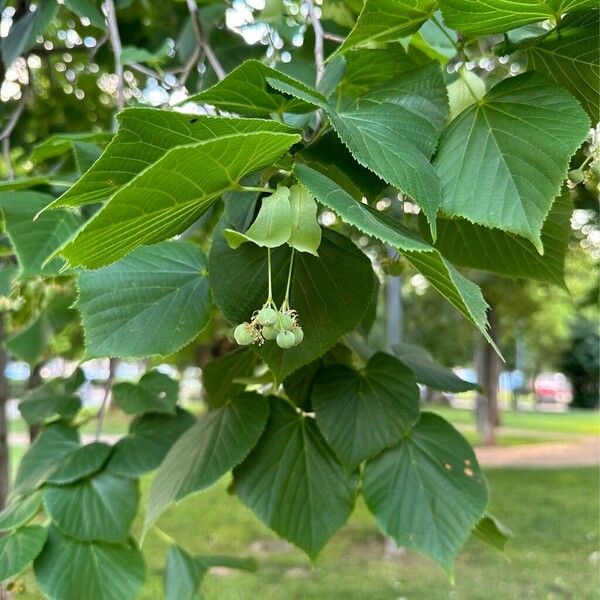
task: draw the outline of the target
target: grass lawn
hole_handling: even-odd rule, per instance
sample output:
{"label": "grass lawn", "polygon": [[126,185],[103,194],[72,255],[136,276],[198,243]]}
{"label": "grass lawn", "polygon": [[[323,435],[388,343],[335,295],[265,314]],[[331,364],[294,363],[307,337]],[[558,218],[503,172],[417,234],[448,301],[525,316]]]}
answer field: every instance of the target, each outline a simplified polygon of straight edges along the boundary
{"label": "grass lawn", "polygon": [[[332,541],[313,566],[302,553],[279,541],[236,499],[226,494],[226,481],[203,493],[192,496],[166,513],[160,521],[160,527],[192,553],[228,553],[240,556],[254,556],[261,565],[256,574],[224,570],[208,575],[203,587],[206,600],[423,600],[459,599],[478,600],[596,600],[600,589],[598,566],[599,528],[598,469],[583,468],[563,470],[491,470],[486,473],[492,489],[491,510],[516,533],[505,556],[475,540],[469,542],[456,564],[454,588],[441,569],[429,561],[412,554],[394,555],[376,529],[372,518],[362,503],[358,505],[350,521]],[[150,577],[141,596],[144,600],[159,600],[162,596],[161,570],[167,545],[157,534],[150,531],[144,547]],[[41,598],[34,590],[33,577],[27,577],[28,592],[18,597],[30,600]]]}
{"label": "grass lawn", "polygon": [[[504,427],[548,432],[582,434],[600,434],[600,412],[592,410],[571,410],[566,413],[522,412],[502,411],[501,418],[501,423]],[[434,411],[457,425],[475,423],[472,411],[441,406],[427,406],[426,410]]]}

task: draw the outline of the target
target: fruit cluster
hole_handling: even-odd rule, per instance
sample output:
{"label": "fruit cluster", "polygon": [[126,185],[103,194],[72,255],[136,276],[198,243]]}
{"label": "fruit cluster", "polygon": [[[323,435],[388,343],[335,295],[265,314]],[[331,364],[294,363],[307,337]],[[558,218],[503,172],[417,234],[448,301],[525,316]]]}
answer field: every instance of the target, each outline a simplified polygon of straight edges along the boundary
{"label": "fruit cluster", "polygon": [[255,312],[251,321],[239,324],[234,331],[235,340],[240,345],[250,345],[254,343],[262,344],[266,340],[275,340],[278,346],[283,349],[289,349],[299,344],[303,339],[304,333],[297,321],[297,316],[295,310],[283,309],[278,310],[272,306],[264,306],[263,308]]}

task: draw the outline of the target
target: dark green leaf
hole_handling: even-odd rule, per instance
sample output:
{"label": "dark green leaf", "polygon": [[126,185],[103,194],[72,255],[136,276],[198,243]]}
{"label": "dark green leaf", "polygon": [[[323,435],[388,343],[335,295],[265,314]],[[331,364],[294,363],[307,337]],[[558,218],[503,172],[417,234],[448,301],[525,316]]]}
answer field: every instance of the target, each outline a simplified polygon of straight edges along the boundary
{"label": "dark green leaf", "polygon": [[600,96],[597,83],[600,79],[600,55],[597,50],[600,44],[599,27],[600,14],[597,10],[567,15],[557,28],[547,33],[541,38],[536,38],[534,43],[526,43],[525,52],[530,67],[567,88],[581,103],[591,117],[594,123],[600,120]]}
{"label": "dark green leaf", "polygon": [[107,460],[112,450],[112,447],[102,442],[92,442],[79,448],[67,458],[66,462],[52,475],[48,479],[48,483],[57,484],[69,484],[91,475],[99,471]]}
{"label": "dark green leaf", "polygon": [[47,259],[76,231],[80,224],[80,220],[70,213],[64,210],[53,211],[41,214],[34,220],[38,213],[53,201],[53,197],[49,195],[31,191],[3,193],[0,197],[0,207],[4,215],[6,230],[15,249],[20,268],[20,277],[24,278],[42,274],[46,275],[57,274],[63,263],[62,259],[54,258],[46,264]]}
{"label": "dark green leaf", "polygon": [[0,538],[0,581],[5,581],[9,578],[20,573],[35,559],[42,549],[46,540],[47,534],[47,529],[36,525],[20,528]]}
{"label": "dark green leaf", "polygon": [[159,413],[174,414],[178,396],[178,386],[177,382],[165,374],[154,370],[143,375],[138,384],[133,384],[129,382],[123,382],[115,385],[112,389],[114,400],[125,413],[132,415],[143,413]]}
{"label": "dark green leaf", "polygon": [[514,535],[507,526],[491,514],[486,514],[477,524],[473,531],[473,535],[485,543],[501,551],[505,549],[506,545]]}
{"label": "dark green leaf", "polygon": [[191,146],[199,142],[218,139],[240,134],[258,132],[290,133],[292,129],[273,121],[253,119],[237,119],[196,116],[171,111],[142,107],[125,108],[118,116],[119,126],[118,132],[101,157],[87,173],[56,201],[51,206],[78,206],[98,202],[112,196],[143,171],[163,158],[170,150],[182,146]]}
{"label": "dark green leaf", "polygon": [[410,433],[397,445],[368,462],[365,470],[364,495],[368,507],[375,516],[382,531],[393,538],[396,543],[431,557],[449,571],[458,552],[485,511],[487,500],[486,486],[472,449],[466,441],[452,426],[439,416],[423,412],[420,420]]}
{"label": "dark green leaf", "polygon": [[481,101],[469,108],[451,123],[442,136],[435,162],[442,186],[442,210],[449,215],[463,217],[474,223],[516,234],[529,239],[541,254],[542,250],[541,229],[552,204],[565,179],[570,158],[588,135],[589,120],[577,101],[566,91],[548,82],[537,73],[529,72],[516,77],[504,80],[492,88]]}
{"label": "dark green leaf", "polygon": [[81,401],[78,396],[65,390],[64,380],[59,379],[55,380],[51,380],[26,393],[18,406],[20,412],[24,419],[30,424],[42,423],[47,420],[59,416],[65,418],[70,418],[74,416],[81,407]]}
{"label": "dark green leaf", "polygon": [[124,545],[116,544],[79,542],[63,534],[56,527],[50,527],[47,545],[34,563],[35,574],[40,588],[49,600],[82,600],[82,590],[85,590],[85,600],[131,600],[137,597],[145,577],[144,561],[141,552],[131,543]]}
{"label": "dark green leaf", "polygon": [[196,423],[183,434],[172,447],[162,463],[151,485],[148,502],[145,529],[149,528],[169,505],[191,493],[207,488],[242,461],[256,444],[265,426],[268,416],[268,400],[263,396],[252,393],[245,393],[233,398],[218,408],[210,411],[201,416]]}
{"label": "dark green leaf", "polygon": [[327,366],[319,372],[315,380],[311,397],[317,423],[326,440],[343,463],[352,469],[363,461],[376,455],[383,450],[399,442],[419,417],[419,391],[414,374],[397,359],[388,354],[378,353],[373,355],[361,371],[342,365]]}
{"label": "dark green leaf", "polygon": [[137,512],[139,497],[138,482],[134,479],[117,476],[108,471],[103,471],[95,475],[72,484],[59,486],[47,485],[44,492],[44,503],[47,513],[62,531],[79,540],[90,541],[125,542],[129,534],[129,529]]}
{"label": "dark green leaf", "polygon": [[507,31],[529,23],[559,18],[565,13],[578,10],[597,7],[597,0],[495,0],[491,2],[484,0],[441,0],[440,4],[446,23],[450,26],[465,33],[481,35]]}
{"label": "dark green leaf", "polygon": [[431,246],[420,239],[416,233],[408,229],[365,204],[356,201],[345,191],[325,176],[305,165],[295,164],[294,173],[301,183],[307,187],[323,205],[331,209],[346,222],[366,234],[376,238],[401,251],[415,268],[424,275],[435,289],[439,292],[473,323],[488,340],[486,311],[487,305],[478,287],[463,276]]}
{"label": "dark green leaf", "polygon": [[93,26],[102,29],[106,29],[105,19],[93,0],[65,0],[65,5],[79,16],[87,18]]}
{"label": "dark green leaf", "polygon": [[133,420],[131,424],[129,434],[119,440],[115,446],[107,468],[112,473],[128,477],[137,477],[157,468],[173,444],[188,428],[194,424],[194,419],[190,413],[178,408],[176,416],[153,414],[143,415]]}
{"label": "dark green leaf", "polygon": [[8,531],[26,524],[38,513],[42,500],[42,492],[38,491],[26,496],[15,498],[0,514],[0,531]]}
{"label": "dark green leaf", "polygon": [[198,600],[202,598],[198,591],[203,578],[206,573],[208,568],[191,556],[178,546],[171,546],[167,551],[164,580],[164,588],[165,600]]}
{"label": "dark green leaf", "polygon": [[221,356],[205,365],[202,371],[203,382],[207,397],[207,401],[210,406],[215,408],[220,406],[233,397],[244,391],[245,385],[234,382],[237,379],[252,376],[258,360],[256,354],[248,349],[239,349],[228,354]]}
{"label": "dark green leaf", "polygon": [[[564,262],[570,236],[570,221],[572,209],[569,193],[565,192],[556,199],[550,212],[542,227],[541,238],[544,254],[540,255],[531,242],[516,235],[470,223],[464,219],[438,219],[438,235],[435,246],[446,258],[459,266],[487,271],[512,278],[522,278],[538,280],[564,287]],[[427,238],[428,232],[426,227],[422,227],[422,233]]]}
{"label": "dark green leaf", "polygon": [[429,19],[435,10],[436,4],[435,0],[365,0],[362,10],[354,27],[337,52],[342,52],[355,47],[367,47],[385,42],[396,41],[417,31],[425,21]]}
{"label": "dark green leaf", "polygon": [[415,375],[418,382],[436,390],[457,393],[477,389],[478,385],[474,383],[468,382],[460,378],[449,368],[435,362],[425,349],[412,344],[402,343],[394,346],[394,353]]}
{"label": "dark green leaf", "polygon": [[33,491],[46,482],[48,478],[62,466],[65,462],[79,447],[78,433],[76,429],[57,423],[45,427],[41,433],[22,458],[14,481],[13,494],[18,495]]}
{"label": "dark green leaf", "polygon": [[[303,342],[290,350],[281,350],[271,341],[256,350],[280,380],[299,367],[324,354],[345,333],[353,329],[360,323],[370,300],[374,283],[370,261],[347,238],[330,231],[324,231],[318,257],[296,252],[291,287],[290,306],[298,312],[298,318],[305,335]],[[217,235],[213,242],[209,262],[212,289],[216,302],[226,317],[235,324],[248,320],[254,311],[263,305],[268,294],[267,256],[264,249],[246,244],[235,251],[229,248],[224,239]],[[283,300],[289,267],[290,253],[288,249],[279,248],[271,252],[274,296],[278,304]],[[221,273],[227,273],[229,277],[222,277]]]}
{"label": "dark green leaf", "polygon": [[206,273],[206,260],[202,250],[188,242],[166,242],[151,247],[141,248],[114,264],[96,271],[80,273],[79,282],[79,295],[76,305],[82,314],[86,343],[86,357],[109,356],[141,358],[155,354],[165,355],[175,351],[191,341],[206,325],[210,316],[211,298]]}
{"label": "dark green leaf", "polygon": [[212,105],[222,110],[253,116],[268,116],[274,113],[282,115],[283,113],[308,112],[314,110],[309,104],[274,92],[267,84],[267,77],[274,77],[295,85],[303,86],[302,83],[256,60],[247,60],[236,69],[229,73],[226,78],[207,90],[191,97],[186,101],[193,101]]}
{"label": "dark green leaf", "polygon": [[258,444],[248,458],[234,471],[235,491],[242,501],[268,526],[281,536],[299,547],[314,559],[332,535],[345,523],[353,508],[357,489],[357,476],[348,473],[336,459],[319,432],[312,418],[298,413],[279,399],[274,399],[271,406],[271,414],[266,430]]}

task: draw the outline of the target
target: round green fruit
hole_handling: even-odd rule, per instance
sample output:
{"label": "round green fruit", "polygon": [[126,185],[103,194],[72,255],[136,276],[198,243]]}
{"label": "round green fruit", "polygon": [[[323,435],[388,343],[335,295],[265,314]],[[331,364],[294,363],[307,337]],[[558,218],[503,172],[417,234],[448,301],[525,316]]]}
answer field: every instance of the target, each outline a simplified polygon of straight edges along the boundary
{"label": "round green fruit", "polygon": [[249,323],[245,322],[237,326],[234,331],[234,337],[236,341],[239,345],[248,345],[252,344],[255,340],[253,329]]}
{"label": "round green fruit", "polygon": [[304,338],[304,334],[302,329],[300,326],[296,326],[292,331],[294,335],[295,339],[295,345],[297,345],[301,343]]}
{"label": "round green fruit", "polygon": [[276,342],[279,347],[283,349],[290,349],[295,345],[296,341],[295,335],[290,331],[282,331],[277,334]]}
{"label": "round green fruit", "polygon": [[267,326],[271,326],[276,324],[277,318],[277,311],[270,307],[265,307],[259,311],[257,316],[257,320],[260,325]]}
{"label": "round green fruit", "polygon": [[279,324],[282,330],[290,331],[292,328],[294,324],[294,322],[293,318],[290,314],[286,313],[281,313],[279,319]]}
{"label": "round green fruit", "polygon": [[583,181],[584,177],[583,173],[581,169],[574,169],[569,172],[568,176],[571,182],[575,184],[579,184]]}
{"label": "round green fruit", "polygon": [[264,325],[261,331],[262,335],[265,340],[274,340],[277,336],[279,332],[279,330],[276,326],[272,325]]}

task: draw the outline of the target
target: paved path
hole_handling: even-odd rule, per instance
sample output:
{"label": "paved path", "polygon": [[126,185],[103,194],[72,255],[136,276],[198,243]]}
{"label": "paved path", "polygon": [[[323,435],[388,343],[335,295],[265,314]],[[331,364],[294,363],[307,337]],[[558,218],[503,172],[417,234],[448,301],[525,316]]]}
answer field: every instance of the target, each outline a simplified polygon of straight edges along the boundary
{"label": "paved path", "polygon": [[591,466],[600,464],[600,436],[581,436],[565,441],[532,444],[502,447],[476,447],[476,455],[481,465],[485,467],[556,467]]}

